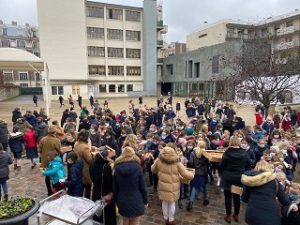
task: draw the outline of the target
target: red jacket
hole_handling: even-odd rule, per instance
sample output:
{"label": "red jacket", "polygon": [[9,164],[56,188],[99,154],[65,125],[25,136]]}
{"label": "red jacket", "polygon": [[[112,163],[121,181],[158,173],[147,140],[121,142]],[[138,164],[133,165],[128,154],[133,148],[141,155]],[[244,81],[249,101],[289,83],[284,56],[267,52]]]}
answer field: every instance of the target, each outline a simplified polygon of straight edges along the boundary
{"label": "red jacket", "polygon": [[255,114],[256,118],[256,124],[260,126],[263,122],[263,117],[261,113],[257,113]]}
{"label": "red jacket", "polygon": [[283,130],[285,131],[285,132],[289,130],[292,125],[292,122],[289,120],[284,119],[282,122],[282,126],[281,124]]}
{"label": "red jacket", "polygon": [[26,148],[35,148],[37,147],[36,136],[34,131],[29,129],[27,131],[26,129],[24,136],[23,135],[24,143]]}

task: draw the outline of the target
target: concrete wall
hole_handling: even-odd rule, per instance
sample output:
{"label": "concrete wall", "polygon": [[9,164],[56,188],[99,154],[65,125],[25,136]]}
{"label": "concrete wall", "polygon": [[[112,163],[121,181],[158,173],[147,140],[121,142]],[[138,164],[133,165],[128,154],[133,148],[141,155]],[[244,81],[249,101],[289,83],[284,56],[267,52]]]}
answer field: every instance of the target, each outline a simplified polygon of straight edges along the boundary
{"label": "concrete wall", "polygon": [[143,50],[144,62],[144,90],[148,96],[157,96],[157,74],[156,76],[157,70],[157,48],[156,50],[157,42],[157,15],[156,0],[144,0],[143,5],[144,10],[143,13],[143,24],[144,28],[143,37],[143,46],[144,52]]}
{"label": "concrete wall", "polygon": [[50,79],[62,79],[75,80],[73,79],[82,80],[87,80],[88,76],[87,58],[86,27],[85,4],[85,0],[63,0],[65,1],[57,0],[37,0],[38,18],[40,39],[41,57],[49,66],[49,71]]}
{"label": "concrete wall", "polygon": [[[188,35],[187,36],[187,49],[188,51],[192,51],[206,46],[210,46],[218,44],[225,42],[227,32],[226,23],[224,22],[225,23],[220,23],[215,25],[192,33]],[[200,36],[203,35],[203,37]]]}
{"label": "concrete wall", "polygon": [[19,87],[1,87],[0,90],[0,101],[2,101],[12,98],[16,97],[20,95],[20,92]]}

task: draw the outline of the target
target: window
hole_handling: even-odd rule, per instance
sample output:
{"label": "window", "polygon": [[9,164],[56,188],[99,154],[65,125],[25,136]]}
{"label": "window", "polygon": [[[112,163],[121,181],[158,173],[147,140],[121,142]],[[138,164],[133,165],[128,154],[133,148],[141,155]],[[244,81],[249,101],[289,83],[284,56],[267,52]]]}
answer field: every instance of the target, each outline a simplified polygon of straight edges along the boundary
{"label": "window", "polygon": [[3,72],[4,81],[13,81],[13,72]]}
{"label": "window", "polygon": [[72,85],[72,95],[76,95],[80,94],[80,86],[78,85]]}
{"label": "window", "polygon": [[108,57],[121,58],[123,58],[123,48],[110,48],[109,46],[108,51]]}
{"label": "window", "polygon": [[267,37],[268,36],[268,32],[267,28],[265,28],[261,30],[261,33],[262,37]]}
{"label": "window", "polygon": [[193,61],[191,60],[189,60],[188,63],[188,76],[186,77],[191,78],[192,78],[193,74],[192,75],[193,67],[192,69],[193,65]]}
{"label": "window", "polygon": [[121,9],[107,9],[107,19],[123,20],[123,10]]}
{"label": "window", "polygon": [[107,38],[111,40],[123,40],[123,30],[117,29],[107,29]]}
{"label": "window", "polygon": [[19,75],[20,80],[28,80],[28,73],[26,72],[20,72]]}
{"label": "window", "polygon": [[100,84],[99,87],[99,92],[102,93],[106,93],[106,84]]}
{"label": "window", "polygon": [[51,87],[52,93],[52,95],[64,95],[64,87],[62,86],[53,86]]}
{"label": "window", "polygon": [[134,11],[126,10],[126,20],[129,21],[140,22],[141,18],[141,13],[137,11]]}
{"label": "window", "polygon": [[88,46],[88,56],[94,56],[105,57],[105,49],[106,48],[102,47]]}
{"label": "window", "polygon": [[139,49],[126,49],[126,58],[141,58],[141,50]]}
{"label": "window", "polygon": [[234,32],[234,28],[228,28],[227,31],[227,33],[233,34]]}
{"label": "window", "polygon": [[121,84],[123,85],[118,85],[118,93],[124,93],[125,91],[125,85]]}
{"label": "window", "polygon": [[196,63],[194,63],[194,74],[196,78],[199,78],[200,76],[200,62]]}
{"label": "window", "polygon": [[173,64],[170,64],[166,65],[166,68],[169,74],[170,73],[172,76],[173,74]]}
{"label": "window", "polygon": [[20,83],[20,87],[23,88],[28,88],[29,87],[28,83]]}
{"label": "window", "polygon": [[212,61],[212,73],[219,73],[219,61],[220,55],[215,55],[217,56],[213,56]]}
{"label": "window", "polygon": [[35,74],[36,78],[36,81],[40,81],[41,79],[41,77],[39,73],[37,73]]}
{"label": "window", "polygon": [[122,66],[108,66],[108,75],[115,76],[123,76],[124,74],[124,67]]}
{"label": "window", "polygon": [[105,77],[106,73],[105,66],[97,65],[89,65],[89,75],[104,75]]}
{"label": "window", "polygon": [[207,34],[202,34],[201,36],[200,34],[198,38],[202,38],[207,36]]}
{"label": "window", "polygon": [[3,36],[7,36],[7,28],[3,28]]}
{"label": "window", "polygon": [[203,83],[199,83],[199,91],[203,91],[204,89],[204,84]]}
{"label": "window", "polygon": [[127,84],[127,92],[132,92],[133,90],[133,85],[131,84]]}
{"label": "window", "polygon": [[140,31],[135,31],[127,30],[126,33],[126,40],[135,41],[140,41]]}
{"label": "window", "polygon": [[2,42],[2,47],[10,47],[10,40],[6,39],[4,39],[0,42]]}
{"label": "window", "polygon": [[87,27],[87,34],[88,38],[104,38],[104,30],[103,28],[93,27]]}
{"label": "window", "polygon": [[141,67],[127,67],[127,76],[141,76]]}
{"label": "window", "polygon": [[87,6],[86,9],[86,13],[88,17],[104,18],[104,8],[95,7]]}
{"label": "window", "polygon": [[109,93],[115,93],[115,85],[114,84],[110,84],[109,87]]}
{"label": "window", "polygon": [[280,30],[280,26],[278,25],[277,24],[274,28],[275,31]]}
{"label": "window", "polygon": [[286,27],[290,27],[293,26],[293,21],[290,21],[286,22]]}
{"label": "window", "polygon": [[17,40],[17,48],[25,48],[25,41],[23,40]]}

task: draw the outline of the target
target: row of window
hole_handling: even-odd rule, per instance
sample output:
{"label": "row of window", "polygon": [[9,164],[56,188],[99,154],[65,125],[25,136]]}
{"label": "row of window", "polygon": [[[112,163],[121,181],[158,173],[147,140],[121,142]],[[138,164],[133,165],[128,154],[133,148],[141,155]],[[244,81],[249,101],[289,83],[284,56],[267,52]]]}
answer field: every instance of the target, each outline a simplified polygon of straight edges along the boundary
{"label": "row of window", "polygon": [[[105,76],[106,74],[106,70],[105,66],[101,65],[89,65],[89,74],[92,75],[96,75]],[[124,67],[122,66],[108,66],[108,75],[111,76],[124,76]],[[127,68],[127,76],[141,76],[141,67],[129,66]]]}
{"label": "row of window", "polygon": [[[4,81],[13,81],[14,79],[13,72],[3,72],[3,75]],[[19,72],[19,80],[21,81],[25,81],[29,80],[28,72]],[[39,73],[35,73],[35,79],[36,81],[40,81],[40,75]]]}
{"label": "row of window", "polygon": [[[8,39],[2,39],[1,42],[1,46],[4,47],[11,47],[11,41]],[[23,40],[17,40],[16,45],[17,48],[22,48],[23,50],[26,46],[26,42]]]}
{"label": "row of window", "polygon": [[[88,46],[88,56],[105,57],[105,49],[104,47]],[[117,58],[123,58],[124,56],[124,49],[122,48],[116,48],[108,47],[107,49],[108,57]],[[126,58],[131,58],[140,59],[141,57],[141,49],[132,49],[126,48]]]}
{"label": "row of window", "polygon": [[[103,18],[104,18],[104,9],[103,7],[99,7],[87,6],[86,9],[86,14],[88,17]],[[123,9],[109,8],[107,8],[106,11],[106,18],[109,19],[119,20],[123,20]],[[125,20],[127,21],[140,22],[141,20],[141,12],[129,10],[126,10],[125,13]]]}
{"label": "row of window", "polygon": [[[90,38],[104,38],[104,28],[94,27],[87,27],[87,37]],[[123,30],[119,29],[107,29],[107,38],[110,40],[123,40]],[[141,39],[140,31],[138,31],[126,30],[126,40],[131,41],[140,41]]]}

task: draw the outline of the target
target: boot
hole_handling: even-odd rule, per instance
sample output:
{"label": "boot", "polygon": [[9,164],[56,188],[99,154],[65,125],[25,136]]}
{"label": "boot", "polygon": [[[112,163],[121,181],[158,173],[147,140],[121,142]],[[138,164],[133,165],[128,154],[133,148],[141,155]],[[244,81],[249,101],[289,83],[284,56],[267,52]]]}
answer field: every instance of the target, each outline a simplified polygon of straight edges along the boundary
{"label": "boot", "polygon": [[184,208],[183,207],[181,200],[178,200],[178,208],[180,209]]}
{"label": "boot", "polygon": [[231,223],[231,215],[226,215],[224,218],[224,219],[227,223]]}
{"label": "boot", "polygon": [[209,200],[204,200],[203,202],[203,206],[207,206],[209,204]]}
{"label": "boot", "polygon": [[239,222],[239,215],[237,214],[235,214],[232,216],[235,222]]}
{"label": "boot", "polygon": [[4,197],[4,201],[8,201],[8,194],[5,194]]}
{"label": "boot", "polygon": [[189,201],[187,206],[186,209],[187,211],[191,211],[191,210],[193,206],[193,202]]}

